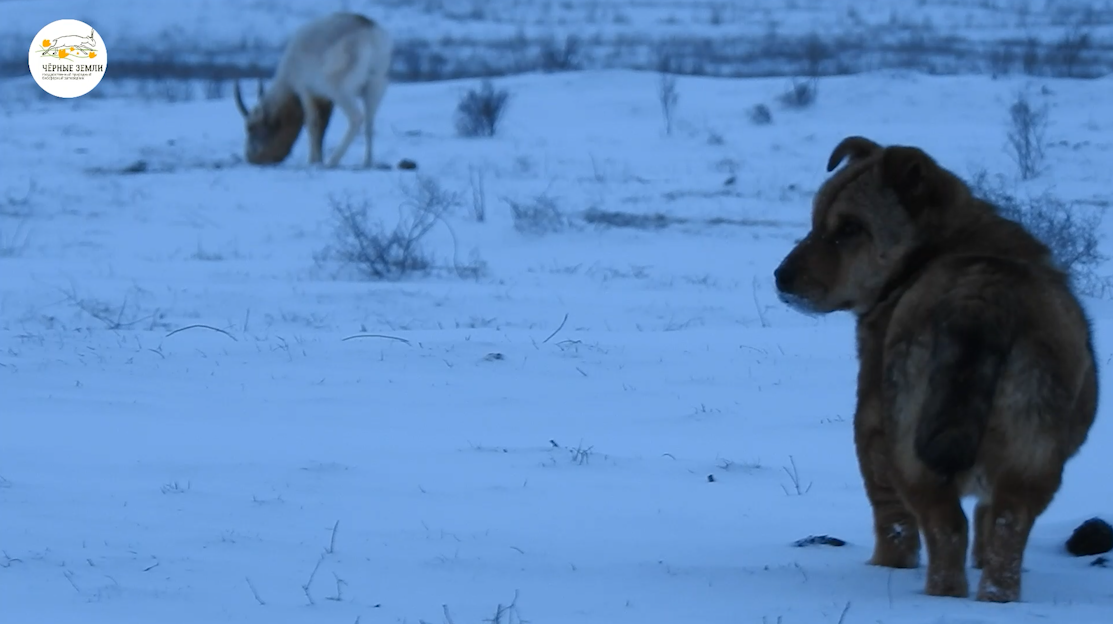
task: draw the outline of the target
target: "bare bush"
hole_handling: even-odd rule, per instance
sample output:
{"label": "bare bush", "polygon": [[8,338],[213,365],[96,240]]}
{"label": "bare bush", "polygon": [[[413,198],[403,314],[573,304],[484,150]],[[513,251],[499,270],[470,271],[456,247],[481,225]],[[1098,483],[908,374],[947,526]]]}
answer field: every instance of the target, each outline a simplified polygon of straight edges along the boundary
{"label": "bare bush", "polygon": [[1039,40],[1033,37],[1029,37],[1024,41],[1024,45],[1021,57],[1021,63],[1024,73],[1028,75],[1037,75],[1041,63],[1040,44]]}
{"label": "bare bush", "polygon": [[30,233],[26,226],[27,220],[23,218],[17,218],[13,227],[5,226],[0,225],[0,258],[8,258],[20,256],[24,252],[30,241]]}
{"label": "bare bush", "polygon": [[553,198],[545,194],[541,194],[526,202],[506,198],[502,200],[507,203],[511,210],[515,230],[524,234],[539,235],[562,231],[568,227],[570,223]]}
{"label": "bare bush", "polygon": [[999,42],[987,52],[987,57],[988,65],[993,78],[1010,74],[1016,61],[1015,54],[1011,46],[1006,42]]}
{"label": "bare bush", "polygon": [[375,280],[396,280],[413,273],[425,273],[432,267],[432,261],[421,245],[421,240],[435,225],[436,219],[428,213],[415,215],[400,219],[398,224],[388,232],[380,222],[372,222],[368,214],[369,205],[365,203],[354,203],[350,200],[329,199],[335,221],[333,244],[317,256],[319,262],[334,261],[354,268],[361,278]]}
{"label": "bare bush", "polygon": [[539,61],[542,69],[547,72],[560,71],[572,71],[580,68],[581,63],[580,56],[582,48],[582,40],[576,35],[569,35],[559,44],[556,39],[551,37],[543,42],[541,46]]}
{"label": "bare bush", "polygon": [[672,74],[663,71],[659,73],[658,92],[658,98],[665,124],[666,135],[671,136],[672,134],[675,111],[678,104],[679,96],[676,86],[676,77]]}
{"label": "bare bush", "polygon": [[764,104],[758,104],[748,109],[748,116],[751,122],[756,125],[767,125],[771,124],[773,120],[770,108]]}
{"label": "bare bush", "polygon": [[658,230],[666,228],[673,224],[686,222],[686,220],[671,217],[661,212],[657,212],[648,214],[619,211],[604,210],[593,207],[584,212],[583,219],[587,223],[602,227],[627,228],[651,230]]}
{"label": "bare bush", "polygon": [[1080,24],[1072,27],[1053,45],[1048,55],[1048,65],[1053,76],[1072,78],[1079,77],[1079,70],[1085,56],[1093,46],[1093,40],[1089,29]]}
{"label": "bare bush", "polygon": [[359,278],[375,280],[396,280],[408,275],[425,273],[432,269],[433,261],[422,245],[422,240],[459,201],[454,194],[445,191],[431,178],[418,176],[414,185],[405,189],[407,199],[400,207],[400,217],[393,229],[387,230],[380,222],[371,220],[368,214],[369,202],[329,198],[335,223],[334,227],[333,244],[317,255],[318,262],[332,261],[354,268]]}
{"label": "bare bush", "polygon": [[187,80],[167,78],[163,79],[145,80],[138,83],[138,96],[145,100],[172,103],[190,102],[196,99],[193,83]]}
{"label": "bare bush", "polygon": [[204,86],[205,98],[208,100],[219,100],[225,98],[225,81],[218,78],[215,78],[204,81]]}
{"label": "bare bush", "polygon": [[1097,270],[1107,259],[1099,250],[1100,240],[1098,234],[1101,217],[1100,211],[1087,209],[1075,202],[1067,202],[1047,192],[1034,197],[1021,198],[1009,191],[999,176],[993,180],[985,171],[973,175],[969,183],[974,195],[994,205],[1000,215],[1018,223],[1050,248],[1055,262],[1070,275],[1075,287],[1084,294],[1102,296],[1107,293],[1110,283],[1109,277],[1098,276]]}
{"label": "bare bush", "polygon": [[823,67],[824,63],[830,61],[834,55],[830,44],[822,39],[818,34],[813,32],[804,38],[801,52],[806,64],[806,71],[808,76],[817,77],[822,75]]}
{"label": "bare bush", "polygon": [[489,137],[495,135],[500,121],[505,113],[510,94],[506,89],[500,89],[496,90],[490,80],[484,80],[478,90],[472,89],[465,93],[457,105],[455,123],[458,134],[465,137]]}
{"label": "bare bush", "polygon": [[100,321],[106,329],[113,331],[131,330],[141,326],[149,330],[168,327],[165,323],[165,312],[157,308],[150,312],[139,302],[148,292],[136,287],[123,297],[122,302],[118,305],[93,297],[83,297],[77,291],[77,287],[72,284],[68,290],[59,289],[67,303],[94,319]]}
{"label": "bare bush", "polygon": [[16,189],[12,188],[5,189],[3,196],[0,200],[0,216],[24,219],[31,216],[34,212],[34,201],[43,195],[42,188],[35,179],[28,179],[25,188]]}
{"label": "bare bush", "polygon": [[1045,153],[1044,148],[1046,131],[1048,123],[1048,110],[1046,106],[1035,107],[1026,94],[1022,91],[1017,94],[1009,109],[1010,120],[1007,135],[1008,153],[1017,166],[1022,180],[1029,180],[1035,178],[1044,170]]}
{"label": "bare bush", "polygon": [[355,201],[349,198],[329,198],[334,220],[333,242],[314,256],[318,265],[337,263],[341,269],[353,269],[357,278],[378,281],[395,281],[411,275],[426,275],[435,271],[453,270],[460,278],[477,278],[487,273],[487,265],[474,250],[468,264],[459,264],[454,257],[452,267],[437,264],[433,255],[425,249],[424,240],[437,224],[442,224],[452,236],[455,245],[455,234],[445,218],[460,204],[459,195],[444,190],[431,178],[418,176],[415,184],[404,189],[406,199],[399,207],[399,219],[393,228],[388,230],[380,221],[371,219],[369,212],[371,205],[367,200]]}
{"label": "bare bush", "polygon": [[818,79],[814,77],[801,81],[793,78],[791,87],[779,96],[779,100],[785,107],[795,109],[803,109],[812,106],[816,101],[818,94]]}
{"label": "bare bush", "polygon": [[724,22],[724,14],[725,8],[722,4],[716,3],[711,6],[708,21],[709,24],[715,26],[721,26]]}
{"label": "bare bush", "polygon": [[435,179],[424,175],[417,175],[413,183],[404,185],[402,189],[406,199],[402,207],[413,212],[424,213],[429,213],[439,219],[450,213],[461,204],[460,196],[456,193],[443,189]]}

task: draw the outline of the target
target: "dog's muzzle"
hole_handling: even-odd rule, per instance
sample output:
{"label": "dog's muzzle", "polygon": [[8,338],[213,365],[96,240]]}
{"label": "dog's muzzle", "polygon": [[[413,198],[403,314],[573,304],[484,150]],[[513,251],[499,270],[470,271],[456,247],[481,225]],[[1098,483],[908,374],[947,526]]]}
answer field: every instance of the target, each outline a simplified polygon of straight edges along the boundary
{"label": "dog's muzzle", "polygon": [[798,312],[810,315],[815,315],[820,313],[813,301],[798,293],[799,281],[797,273],[791,256],[783,261],[774,271],[774,277],[779,299],[791,308]]}

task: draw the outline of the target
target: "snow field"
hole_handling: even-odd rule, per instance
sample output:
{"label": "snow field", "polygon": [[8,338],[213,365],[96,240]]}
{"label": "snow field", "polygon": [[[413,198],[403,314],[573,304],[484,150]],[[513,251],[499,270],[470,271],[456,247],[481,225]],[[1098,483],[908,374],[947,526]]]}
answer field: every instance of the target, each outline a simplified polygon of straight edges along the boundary
{"label": "snow field", "polygon": [[[774,296],[771,271],[808,225],[810,203],[831,148],[848,133],[922,147],[962,175],[978,169],[1013,175],[1003,144],[1008,102],[1024,86],[1051,109],[1049,173],[1021,187],[1105,208],[1113,153],[1107,110],[1110,81],[998,80],[879,73],[822,81],[815,107],[789,112],[774,103],[788,81],[680,78],[676,131],[666,138],[651,73],[591,72],[499,79],[513,95],[503,128],[493,140],[454,136],[451,110],[471,81],[391,86],[378,118],[377,159],[415,159],[419,171],[357,171],[358,142],[337,172],[307,169],[305,143],[280,167],[259,170],[239,163],[242,128],[231,100],[166,104],[122,99],[61,101],[6,99],[0,136],[0,275],[0,373],[5,419],[0,445],[0,599],[8,622],[478,622],[500,613],[501,622],[906,622],[917,623],[1106,622],[1113,608],[1109,571],[1063,554],[1062,541],[1082,519],[1110,513],[1109,446],[1113,431],[1103,412],[1029,544],[1023,603],[1000,606],[922,596],[923,572],[870,569],[870,518],[851,444],[855,358],[849,317],[810,318],[786,309]],[[391,228],[420,174],[461,197],[460,206],[422,243],[442,268],[477,253],[488,273],[466,280],[445,269],[395,282],[360,282],[313,257],[335,239],[329,199],[350,198]],[[526,201],[542,193],[552,198],[573,225],[545,236],[518,233],[503,198]],[[657,230],[591,227],[580,217],[590,209],[742,222],[748,225],[690,223]],[[1087,297],[1102,364],[1111,358],[1109,302]],[[474,175],[483,171],[488,219],[469,218]],[[842,537],[848,546],[795,548],[791,542],[815,533]],[[744,110],[761,102],[773,108],[774,124],[753,127]],[[330,151],[344,128],[334,123],[324,145]]]}

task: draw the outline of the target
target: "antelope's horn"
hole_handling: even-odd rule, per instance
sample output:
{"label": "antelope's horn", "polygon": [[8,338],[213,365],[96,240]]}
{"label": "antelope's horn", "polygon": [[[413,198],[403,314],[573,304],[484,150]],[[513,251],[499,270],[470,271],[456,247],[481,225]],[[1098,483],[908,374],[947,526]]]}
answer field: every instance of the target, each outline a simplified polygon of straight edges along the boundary
{"label": "antelope's horn", "polygon": [[237,79],[234,83],[233,91],[234,93],[234,98],[236,106],[241,115],[246,118],[250,115],[243,101],[239,80]]}

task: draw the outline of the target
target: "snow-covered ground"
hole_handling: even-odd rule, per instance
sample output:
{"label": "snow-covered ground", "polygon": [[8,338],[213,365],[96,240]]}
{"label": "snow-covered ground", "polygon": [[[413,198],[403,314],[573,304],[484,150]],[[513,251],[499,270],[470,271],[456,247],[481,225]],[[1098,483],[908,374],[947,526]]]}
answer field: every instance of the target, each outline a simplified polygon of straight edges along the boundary
{"label": "snow-covered ground", "polygon": [[[48,100],[29,96],[29,81],[5,84],[0,139],[0,607],[3,622],[241,622],[620,623],[1105,623],[1113,616],[1113,571],[1064,554],[1062,542],[1082,520],[1113,513],[1113,422],[1104,403],[1088,444],[1069,465],[1061,493],[1037,525],[1027,555],[1023,603],[996,605],[923,596],[924,570],[894,571],[868,567],[872,526],[852,448],[855,361],[850,317],[807,318],[784,307],[773,294],[771,271],[808,225],[810,201],[831,148],[848,133],[923,147],[958,173],[1015,171],[1003,148],[1008,104],[1019,87],[1050,107],[1049,172],[1020,188],[1107,209],[1113,159],[1112,82],[934,77],[879,73],[822,81],[816,106],[793,112],[775,104],[787,81],[681,78],[675,132],[665,136],[654,74],[600,71],[496,80],[513,94],[503,126],[495,139],[458,139],[451,123],[457,96],[474,82],[392,86],[379,112],[378,160],[414,159],[419,171],[357,171],[362,145],[356,142],[339,171],[308,169],[304,140],[286,164],[266,170],[240,164],[242,123],[229,99],[168,104],[131,99]],[[422,241],[439,266],[486,265],[479,278],[444,270],[391,282],[357,281],[319,255],[336,240],[331,202],[360,204],[391,229],[421,177],[460,197],[459,206]],[[558,231],[532,235],[515,229],[508,202],[527,203],[547,195],[571,223]],[[581,219],[588,208],[690,219],[662,229],[598,228]],[[1113,356],[1113,304],[1087,297],[1101,362]],[[845,540],[846,547],[793,547],[797,539],[825,533]],[[751,125],[745,109],[762,102],[772,107],[772,125]],[[487,220],[471,217],[481,176]],[[325,142],[329,151],[344,128],[335,122]]]}

